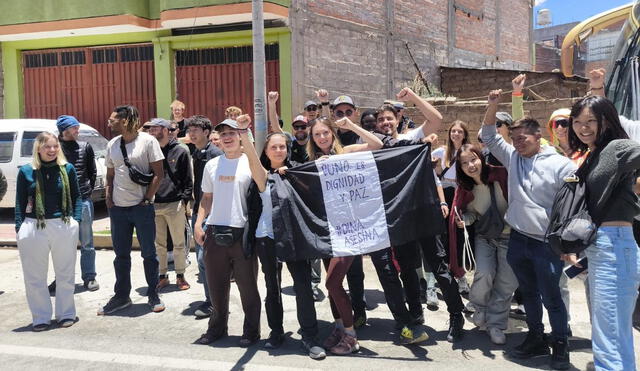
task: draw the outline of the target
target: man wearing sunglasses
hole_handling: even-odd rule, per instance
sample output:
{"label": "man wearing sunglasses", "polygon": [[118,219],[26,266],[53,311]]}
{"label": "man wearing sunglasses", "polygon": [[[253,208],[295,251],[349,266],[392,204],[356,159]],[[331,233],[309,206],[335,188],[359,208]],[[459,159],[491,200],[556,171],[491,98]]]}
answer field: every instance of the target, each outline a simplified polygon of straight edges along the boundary
{"label": "man wearing sunglasses", "polygon": [[[356,123],[359,122],[358,112],[352,98],[345,95],[341,95],[334,100],[332,106],[332,118],[334,122],[345,117],[349,118],[352,122]],[[345,146],[355,144],[359,141],[359,136],[353,132],[348,130],[344,131],[342,129],[338,129],[338,136],[342,145]]]}
{"label": "man wearing sunglasses", "polygon": [[307,122],[309,122],[319,116],[320,106],[319,104],[312,100],[310,100],[304,103],[304,111],[302,115],[306,118]]}

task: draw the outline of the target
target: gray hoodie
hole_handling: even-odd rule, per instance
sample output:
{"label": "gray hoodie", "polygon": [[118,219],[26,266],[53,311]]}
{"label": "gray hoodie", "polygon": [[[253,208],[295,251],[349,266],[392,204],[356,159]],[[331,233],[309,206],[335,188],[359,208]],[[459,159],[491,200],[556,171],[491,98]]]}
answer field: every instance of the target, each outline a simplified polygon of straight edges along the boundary
{"label": "gray hoodie", "polygon": [[501,135],[497,134],[495,125],[482,126],[482,140],[492,153],[508,170],[508,207],[505,217],[506,222],[519,232],[537,240],[544,241],[555,196],[564,183],[563,179],[575,172],[576,166],[567,158],[561,155],[551,146],[543,146],[540,152],[529,158],[519,155],[513,146],[505,141]]}

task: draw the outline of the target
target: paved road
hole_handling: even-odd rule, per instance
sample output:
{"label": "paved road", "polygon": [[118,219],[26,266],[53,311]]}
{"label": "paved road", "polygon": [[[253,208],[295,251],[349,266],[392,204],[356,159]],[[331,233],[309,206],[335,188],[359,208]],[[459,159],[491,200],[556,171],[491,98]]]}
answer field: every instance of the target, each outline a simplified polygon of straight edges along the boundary
{"label": "paved road", "polygon": [[[246,349],[235,347],[243,325],[238,290],[232,285],[230,310],[229,337],[210,346],[190,344],[206,329],[206,320],[197,320],[191,315],[203,296],[201,285],[197,284],[196,269],[189,267],[186,276],[193,287],[187,291],[177,291],[173,286],[161,295],[168,308],[164,313],[151,313],[142,294],[145,288],[141,259],[138,252],[133,255],[133,306],[114,316],[98,317],[95,311],[111,297],[115,277],[112,268],[113,252],[106,250],[97,252],[97,265],[101,290],[86,293],[78,283],[75,298],[80,321],[69,329],[56,328],[42,333],[32,333],[29,327],[31,320],[26,302],[18,252],[13,248],[0,248],[0,269],[2,276],[0,287],[0,360],[3,369],[56,370],[82,369],[103,370],[128,370],[134,367],[138,370],[201,369],[243,369],[288,370],[292,369],[393,370],[424,368],[443,370],[548,368],[546,359],[542,358],[516,363],[507,359],[504,352],[523,340],[524,322],[511,319],[507,347],[493,345],[485,333],[473,328],[469,321],[465,326],[467,330],[464,340],[453,345],[446,341],[448,315],[443,304],[438,311],[426,311],[427,331],[431,338],[421,346],[401,346],[394,344],[397,335],[373,267],[367,257],[365,263],[367,302],[375,308],[368,312],[368,325],[358,332],[362,349],[359,353],[346,357],[329,356],[323,361],[311,360],[299,351],[294,297],[289,273],[283,273],[283,298],[285,309],[285,329],[291,336],[280,350],[268,351],[256,346]],[[591,359],[589,322],[582,285],[577,281],[570,284],[573,292],[572,326],[575,337],[571,340],[573,366],[584,370]],[[323,337],[329,334],[331,317],[328,301],[316,304]],[[263,310],[262,333],[266,338],[269,331]],[[259,286],[264,298],[264,283],[260,279]],[[640,334],[636,331],[636,348],[640,343]],[[78,274],[75,282],[81,282]]]}

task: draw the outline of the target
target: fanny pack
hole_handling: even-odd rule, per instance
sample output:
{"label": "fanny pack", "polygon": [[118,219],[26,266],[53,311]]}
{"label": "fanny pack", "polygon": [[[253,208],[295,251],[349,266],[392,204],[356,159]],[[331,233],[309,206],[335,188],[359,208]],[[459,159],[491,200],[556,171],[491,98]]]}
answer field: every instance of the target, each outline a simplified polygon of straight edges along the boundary
{"label": "fanny pack", "polygon": [[212,225],[213,235],[216,245],[220,246],[229,247],[233,245],[242,238],[244,232],[244,228],[239,228],[227,226]]}
{"label": "fanny pack", "polygon": [[142,186],[148,186],[151,182],[153,178],[154,174],[152,173],[146,173],[142,172],[133,166],[129,161],[124,142],[122,137],[120,143],[120,148],[122,153],[125,165],[128,167],[130,179],[135,183]]}

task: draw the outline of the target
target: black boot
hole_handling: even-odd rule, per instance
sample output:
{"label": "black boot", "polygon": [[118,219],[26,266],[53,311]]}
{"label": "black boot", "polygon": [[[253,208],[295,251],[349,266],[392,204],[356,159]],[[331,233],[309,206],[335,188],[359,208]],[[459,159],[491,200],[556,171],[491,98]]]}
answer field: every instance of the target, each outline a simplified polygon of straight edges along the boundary
{"label": "black boot", "polygon": [[463,334],[463,328],[465,320],[462,313],[455,313],[450,315],[449,328],[447,337],[447,341],[454,342],[459,341]]}
{"label": "black boot", "polygon": [[515,358],[525,359],[537,356],[546,355],[550,354],[549,347],[542,334],[529,331],[526,338],[523,343],[515,347],[512,353]]}
{"label": "black boot", "polygon": [[570,368],[570,361],[568,341],[566,340],[555,340],[552,345],[552,352],[550,365],[552,369],[557,370],[565,370]]}

